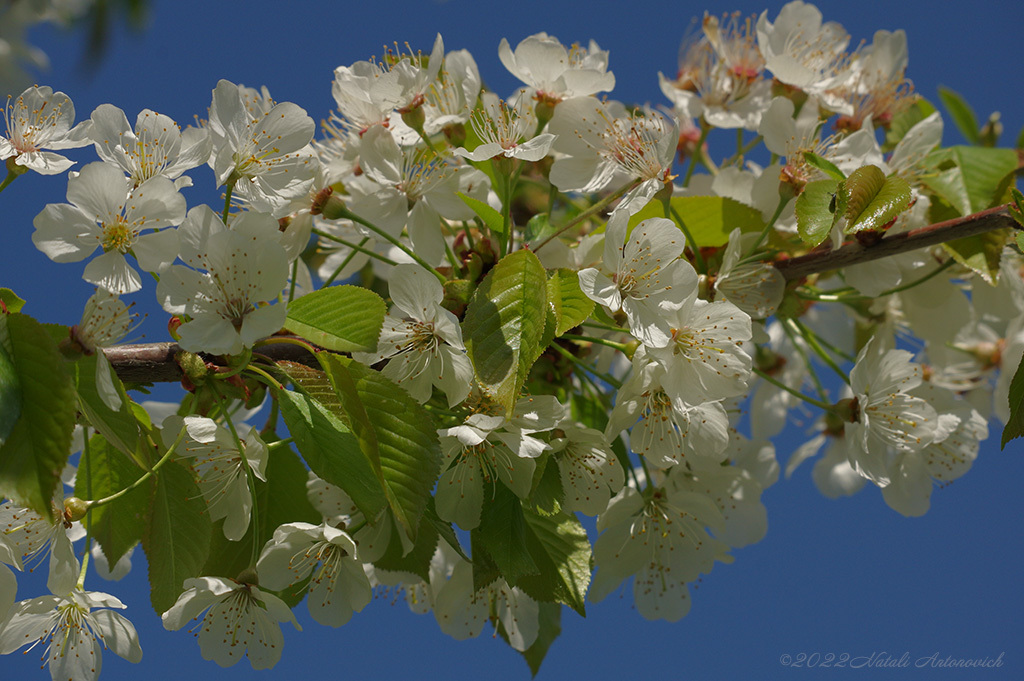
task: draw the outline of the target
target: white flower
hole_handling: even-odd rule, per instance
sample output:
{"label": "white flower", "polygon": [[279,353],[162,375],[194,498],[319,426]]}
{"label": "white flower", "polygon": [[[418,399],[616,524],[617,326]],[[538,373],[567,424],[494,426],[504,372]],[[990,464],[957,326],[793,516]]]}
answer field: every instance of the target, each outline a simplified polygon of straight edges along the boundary
{"label": "white flower", "polygon": [[15,99],[12,107],[10,101],[4,106],[4,118],[7,129],[7,137],[0,136],[0,160],[15,157],[15,164],[45,175],[57,174],[70,168],[74,162],[58,154],[43,149],[66,149],[86,146],[91,142],[85,135],[82,123],[72,129],[75,113],[74,105],[67,95],[61,92],[54,93],[51,88],[34,86],[27,89]]}
{"label": "white flower", "polygon": [[[117,294],[132,293],[142,288],[139,273],[127,263],[125,255],[132,252],[142,269],[155,273],[174,260],[178,247],[176,231],[162,228],[179,224],[185,216],[186,201],[168,178],[155,177],[134,189],[115,165],[98,162],[85,166],[81,172],[69,178],[67,196],[71,204],[49,204],[34,220],[35,231],[32,238],[36,247],[57,263],[76,262],[85,259],[99,247],[105,252],[91,261],[84,270],[83,279]],[[161,230],[144,234],[142,230]]]}
{"label": "white flower", "polygon": [[265,98],[257,97],[253,92],[222,79],[213,92],[208,123],[214,150],[209,162],[220,184],[235,182],[234,190],[240,198],[256,210],[270,212],[278,217],[287,214],[290,200],[306,194],[314,172],[316,158],[309,145],[315,130],[315,124],[302,108],[290,102],[275,104],[267,110]]}
{"label": "white flower", "polygon": [[722,529],[725,521],[716,505],[706,495],[677,489],[673,486],[653,489],[643,494],[627,485],[611,502],[606,512],[599,516],[597,526],[601,534],[594,545],[594,557],[597,568],[590,588],[590,600],[600,602],[625,579],[633,577],[634,600],[638,611],[647,619],[679,620],[689,612],[690,602],[687,583],[695,580],[703,573],[709,573],[715,560],[727,559],[727,545],[709,535],[707,528]]}
{"label": "white flower", "polygon": [[663,218],[651,218],[636,225],[627,242],[625,237],[629,217],[626,211],[615,211],[607,223],[602,268],[586,268],[578,272],[580,286],[585,295],[615,312],[621,309],[626,315],[632,333],[643,342],[652,345],[664,345],[669,342],[671,332],[665,313],[683,305],[688,296],[697,292],[697,273],[689,263],[679,258],[685,248],[685,238],[673,222]]}
{"label": "white flower", "polygon": [[[766,66],[780,82],[820,95],[838,86],[848,77],[849,60],[845,50],[849,42],[849,36],[842,26],[835,22],[822,23],[822,14],[815,6],[798,0],[794,0],[783,7],[774,23],[768,21],[766,9],[760,16],[757,23],[758,45],[765,58]],[[842,99],[836,98],[828,103],[831,108],[841,107]]]}
{"label": "white flower", "polygon": [[376,353],[356,353],[356,358],[367,364],[374,364],[385,359],[389,360],[382,374],[406,389],[418,401],[424,404],[430,397],[434,384],[447,395],[450,408],[459,404],[467,397],[474,372],[466,354],[458,318],[440,305],[445,293],[438,279],[418,265],[401,264],[394,267],[389,282],[389,294],[397,309],[405,315],[389,314],[384,321]]}
{"label": "white flower", "polygon": [[473,129],[482,142],[471,152],[460,147],[453,150],[456,155],[475,161],[483,161],[499,156],[533,162],[538,161],[547,155],[555,138],[554,134],[544,133],[534,136],[537,125],[537,120],[527,98],[520,95],[511,107],[492,93],[482,93],[481,98],[482,106],[471,119]]}
{"label": "white flower", "polygon": [[760,236],[756,233],[744,234],[737,228],[730,233],[729,240],[723,256],[722,264],[714,285],[716,293],[720,293],[729,301],[753,318],[764,319],[772,315],[782,300],[787,282],[778,269],[756,258],[741,260],[744,249]]}
{"label": "white flower", "polygon": [[90,681],[98,678],[101,668],[103,648],[108,648],[121,657],[133,663],[141,662],[142,652],[136,630],[129,620],[110,609],[122,609],[126,607],[112,595],[96,592],[86,592],[77,588],[63,596],[52,595],[21,601],[12,608],[10,623],[0,631],[0,654],[8,654],[26,645],[34,646],[45,644],[43,658],[54,681]]}
{"label": "white flower", "polygon": [[[324,522],[333,527],[362,527],[352,533],[360,560],[364,563],[371,563],[381,558],[387,550],[392,534],[392,516],[385,510],[376,518],[368,520],[349,497],[342,489],[319,478],[313,473],[309,471],[306,486],[308,499],[315,509],[320,512]],[[404,534],[400,534],[401,540],[406,541]]]}
{"label": "white flower", "polygon": [[185,590],[170,609],[162,615],[163,625],[167,630],[178,630],[188,622],[204,613],[197,635],[202,658],[216,662],[221,667],[233,666],[244,654],[248,657],[253,669],[270,669],[280,660],[284,641],[279,622],[291,622],[297,630],[302,630],[292,612],[282,600],[254,585],[217,577],[201,577],[184,580]]}
{"label": "white flower", "polygon": [[158,174],[175,181],[176,187],[192,186],[191,180],[181,175],[185,171],[208,162],[212,147],[208,129],[189,127],[183,133],[175,122],[167,116],[145,109],[138,114],[134,130],[130,126],[123,110],[110,104],[102,104],[91,114],[89,135],[101,160],[118,165],[130,178],[135,187]]}
{"label": "white flower", "polygon": [[934,478],[941,486],[961,477],[969,470],[978,454],[980,442],[988,437],[988,426],[985,418],[967,403],[956,400],[951,392],[928,384],[923,384],[913,391],[940,410],[934,441],[918,451],[905,451],[898,455],[891,463],[890,484],[882,488],[883,498],[890,507],[906,516],[922,516],[929,508]]}
{"label": "white flower", "polygon": [[539,632],[539,604],[518,588],[510,587],[502,577],[479,589],[473,589],[473,566],[460,559],[452,571],[451,577],[436,594],[434,609],[436,619],[442,631],[459,641],[479,636],[486,621],[500,622],[513,649],[523,652],[533,644]]}
{"label": "white flower", "polygon": [[314,620],[326,626],[339,627],[348,622],[354,613],[362,610],[372,599],[371,586],[357,554],[356,544],[346,532],[325,523],[318,526],[300,522],[283,525],[275,530],[272,540],[267,543],[262,552],[257,565],[261,584],[275,590],[281,590],[310,577],[307,606]]}
{"label": "white flower", "polygon": [[504,37],[499,45],[499,57],[503,65],[517,78],[535,90],[537,99],[558,102],[566,98],[587,96],[603,91],[611,91],[615,84],[614,75],[607,71],[608,61],[608,52],[600,49],[597,43],[591,40],[587,48],[574,44],[568,50],[554,37],[542,32],[530,36],[519,43],[514,52]]}
{"label": "white flower", "polygon": [[423,107],[424,117],[424,132],[430,135],[469,121],[471,108],[479,96],[482,84],[477,64],[471,54],[466,50],[457,50],[448,53],[445,57],[443,66],[437,77],[429,87]]}
{"label": "white flower", "polygon": [[763,78],[764,60],[756,44],[749,19],[740,24],[737,14],[725,17],[725,24],[720,23],[717,18],[705,15],[702,38],[682,47],[678,76],[671,81],[659,73],[662,92],[670,99],[683,117],[700,119],[717,128],[741,128],[756,130],[763,112],[770,102],[771,83]]}
{"label": "white flower", "polygon": [[911,354],[903,350],[884,350],[874,337],[861,351],[850,374],[850,386],[854,394],[851,422],[845,423],[845,435],[850,441],[850,463],[858,473],[883,487],[890,483],[891,476],[888,457],[890,448],[900,451],[919,451],[934,440],[938,423],[936,410],[922,398],[914,396],[908,393],[922,383],[921,365],[911,362]]}
{"label": "white flower", "polygon": [[610,498],[621,489],[625,481],[625,474],[616,456],[611,450],[602,431],[571,424],[559,426],[565,436],[552,439],[551,444],[552,457],[558,467],[564,495],[561,507],[567,514],[579,511],[588,515],[595,515],[604,511]]}
{"label": "white flower", "polygon": [[[0,561],[13,565],[20,570],[33,567],[36,560],[40,561],[49,553],[49,570],[47,584],[52,593],[67,593],[73,588],[78,577],[79,565],[72,546],[72,541],[85,535],[79,523],[73,524],[64,517],[63,488],[59,485],[51,504],[54,517],[53,522],[30,509],[21,507],[10,500],[0,505]],[[74,536],[69,536],[69,530]]]}
{"label": "white flower", "polygon": [[165,310],[173,314],[185,314],[192,318],[178,329],[181,348],[194,352],[204,351],[214,354],[237,354],[261,338],[276,333],[284,323],[286,310],[285,304],[266,305],[261,303],[276,299],[284,289],[288,276],[288,257],[279,243],[278,222],[266,214],[248,212],[235,219],[229,227],[225,226],[209,207],[202,205],[191,210],[180,229],[182,259],[194,268],[207,270],[206,274],[178,265],[171,266],[163,273],[157,288],[157,295]]}
{"label": "white flower", "polygon": [[[199,478],[199,487],[207,503],[211,520],[224,519],[223,531],[226,538],[232,541],[239,541],[244,537],[250,522],[252,499],[246,468],[258,479],[265,480],[265,471],[268,455],[267,447],[260,439],[255,428],[250,428],[239,452],[239,445],[228,430],[220,427],[212,419],[195,416],[180,417],[172,416],[163,422],[162,435],[165,446],[171,447],[184,424],[187,434],[178,449],[179,455],[190,458],[192,466]],[[242,455],[246,459],[243,466]]]}
{"label": "white flower", "polygon": [[638,185],[623,196],[617,207],[635,214],[672,178],[671,171],[679,136],[677,123],[649,109],[639,109],[629,114],[620,102],[601,102],[591,97],[578,97],[558,104],[547,130],[556,135],[554,149],[566,155],[553,162],[549,180],[561,191],[598,192],[613,184],[621,185],[631,181],[640,181]]}
{"label": "white flower", "polygon": [[530,492],[537,457],[551,447],[532,434],[553,429],[565,417],[565,409],[553,396],[523,397],[516,404],[512,419],[478,413],[470,415],[463,424],[439,432],[443,456],[442,469],[435,496],[438,515],[467,531],[478,526],[487,486],[502,482],[520,498],[525,498]]}
{"label": "white flower", "polygon": [[641,346],[634,356],[634,373],[618,392],[615,405],[609,417],[605,435],[610,442],[623,430],[631,428],[630,445],[633,451],[641,455],[654,466],[660,469],[696,459],[705,459],[715,463],[721,462],[729,439],[729,423],[727,414],[720,401],[711,401],[688,403],[679,397],[678,391],[669,388],[667,372],[663,365],[649,360],[647,354]]}
{"label": "white flower", "polygon": [[[10,618],[12,608],[15,602],[17,587],[16,577],[7,567],[3,566],[0,569],[0,635]],[[0,552],[4,551],[4,545],[0,540]]]}
{"label": "white flower", "polygon": [[129,311],[131,306],[124,304],[117,295],[99,287],[86,303],[81,322],[70,329],[71,338],[79,344],[85,352],[96,355],[96,383],[99,394],[107,406],[116,411],[120,408],[121,400],[111,377],[111,367],[101,349],[113,345],[123,339],[130,329],[136,316]]}
{"label": "white flower", "polygon": [[750,317],[730,302],[722,301],[709,303],[698,298],[695,290],[681,307],[666,314],[671,330],[671,341],[664,347],[649,347],[649,355],[666,367],[667,375],[664,384],[668,395],[691,405],[742,395],[746,392],[753,361],[742,347],[752,338]]}

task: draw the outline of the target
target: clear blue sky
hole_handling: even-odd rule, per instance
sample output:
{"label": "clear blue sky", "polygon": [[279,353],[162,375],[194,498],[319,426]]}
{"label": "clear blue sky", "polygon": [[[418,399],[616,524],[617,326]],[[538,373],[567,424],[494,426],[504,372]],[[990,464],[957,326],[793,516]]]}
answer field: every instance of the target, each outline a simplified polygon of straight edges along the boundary
{"label": "clear blue sky", "polygon": [[[1024,447],[1019,440],[1000,453],[997,429],[968,475],[934,494],[930,512],[921,519],[905,519],[889,509],[873,487],[846,501],[827,501],[812,486],[809,464],[765,493],[770,528],[763,542],[736,552],[734,565],[720,565],[693,590],[691,614],[676,624],[644,621],[633,609],[630,590],[590,606],[585,620],[565,610],[562,631],[538,677],[542,679],[615,679],[641,674],[666,679],[795,678],[1024,678],[1022,564],[1024,560],[1023,503]],[[295,101],[318,120],[328,115],[333,68],[375,55],[395,41],[426,50],[440,31],[447,49],[469,48],[490,88],[506,94],[517,84],[496,59],[499,40],[506,36],[512,44],[541,29],[567,42],[595,39],[610,53],[618,99],[663,104],[656,72],[674,72],[679,42],[693,16],[730,11],[777,13],[782,3],[579,2],[484,2],[468,0],[375,3],[265,2],[232,3],[154,0],[148,28],[137,34],[118,28],[96,75],[86,76],[76,65],[84,44],[81,34],[45,29],[34,35],[53,61],[53,70],[38,80],[72,96],[80,120],[105,101],[123,108],[132,122],[139,109],[152,108],[186,125],[210,105],[210,92],[220,77],[252,86],[267,85],[277,101]],[[909,35],[910,77],[920,93],[935,101],[938,83],[962,92],[983,120],[992,109],[1002,111],[1009,146],[1024,124],[1019,75],[1024,4],[1014,1],[947,4],[921,0],[893,3],[862,0],[818,6],[859,40],[870,41],[875,30],[904,28]],[[257,678],[452,678],[527,679],[530,672],[516,653],[489,635],[460,644],[442,634],[430,616],[415,616],[383,596],[338,631],[315,625],[301,605],[296,611],[305,631],[285,630],[285,650],[279,666]],[[27,311],[46,321],[74,324],[90,291],[76,266],[55,265],[31,246],[32,218],[47,204],[65,202],[66,179],[28,174],[0,196],[0,285],[13,287],[30,302]],[[138,667],[105,653],[102,679],[244,679],[254,674],[245,661],[226,671],[204,661],[188,631],[166,632],[149,606],[144,561],[139,550],[133,574],[110,589],[130,606],[125,613],[138,628],[145,657]],[[879,654],[973,658],[1005,654],[1003,668],[977,671],[860,669],[848,672],[783,668],[779,656],[816,653],[857,656]],[[47,679],[35,651],[0,659],[4,678]],[[135,296],[151,318],[140,328],[148,340],[165,340],[164,319],[147,289]],[[191,205],[213,198],[209,171],[190,172],[198,186],[185,193]],[[42,594],[44,580],[19,578],[21,599]],[[795,442],[779,440],[778,456],[785,463]],[[90,149],[69,154],[82,162],[96,160]],[[100,579],[91,576],[86,588],[108,590]],[[947,119],[946,143],[960,141]]]}

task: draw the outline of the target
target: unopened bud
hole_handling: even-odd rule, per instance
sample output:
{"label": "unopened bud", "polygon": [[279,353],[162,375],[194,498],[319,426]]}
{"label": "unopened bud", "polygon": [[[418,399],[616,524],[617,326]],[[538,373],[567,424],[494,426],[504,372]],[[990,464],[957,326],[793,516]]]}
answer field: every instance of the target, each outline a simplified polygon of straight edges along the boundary
{"label": "unopened bud", "polygon": [[64,500],[64,519],[69,522],[74,522],[82,519],[91,506],[91,502],[72,496]]}

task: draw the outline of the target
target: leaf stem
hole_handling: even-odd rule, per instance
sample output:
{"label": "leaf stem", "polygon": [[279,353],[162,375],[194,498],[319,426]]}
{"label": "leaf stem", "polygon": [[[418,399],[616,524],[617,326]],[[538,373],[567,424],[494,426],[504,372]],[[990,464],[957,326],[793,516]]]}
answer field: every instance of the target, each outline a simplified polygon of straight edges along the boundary
{"label": "leaf stem", "polygon": [[810,397],[797,390],[790,388],[765,372],[755,367],[753,367],[753,372],[763,379],[775,386],[814,406],[827,411],[834,411],[833,405],[824,402]]}
{"label": "leaf stem", "polygon": [[595,203],[543,240],[534,248],[534,252],[538,251],[549,242],[563,233],[587,219],[604,210],[609,204],[640,184],[643,180],[637,179]]}
{"label": "leaf stem", "polygon": [[443,285],[446,281],[446,278],[407,246],[398,239],[392,236],[380,227],[357,215],[346,208],[342,208],[339,212],[339,217],[347,218],[369,229],[408,255],[416,262],[428,271],[434,274]]}

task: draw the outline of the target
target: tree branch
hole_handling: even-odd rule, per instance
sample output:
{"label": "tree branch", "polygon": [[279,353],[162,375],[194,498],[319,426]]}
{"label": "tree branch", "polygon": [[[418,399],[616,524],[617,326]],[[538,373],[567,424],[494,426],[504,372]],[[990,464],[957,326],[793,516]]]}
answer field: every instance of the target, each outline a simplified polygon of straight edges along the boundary
{"label": "tree branch", "polygon": [[[823,250],[811,252],[803,256],[777,262],[773,265],[783,274],[787,281],[797,280],[806,276],[870,261],[1002,228],[1020,228],[1010,214],[1006,206],[1000,206],[977,213],[898,234],[886,235],[874,244],[866,246],[856,242],[847,243],[835,251]],[[146,344],[116,346],[103,350],[122,381],[139,383],[180,381],[183,374],[174,356],[182,350],[174,343],[152,343]],[[259,353],[274,360],[288,360],[319,368],[316,358],[295,344],[275,343],[259,347]],[[201,355],[207,360],[216,363],[216,356]]]}
{"label": "tree branch", "polygon": [[847,243],[838,249],[815,251],[802,256],[774,263],[775,267],[783,274],[787,281],[797,280],[810,275],[866,262],[1002,228],[1020,228],[1010,214],[1008,208],[1004,205],[966,216],[930,225],[898,234],[887,234],[876,243],[866,246],[856,242]]}
{"label": "tree branch", "polygon": [[[116,346],[102,350],[122,381],[139,383],[180,381],[183,373],[175,358],[182,350],[176,343],[165,342],[156,343]],[[290,343],[274,343],[261,346],[256,354],[262,355],[277,361],[286,360],[300,363],[319,369],[320,365],[315,358],[301,347]],[[217,357],[200,353],[200,357],[217,364]]]}

